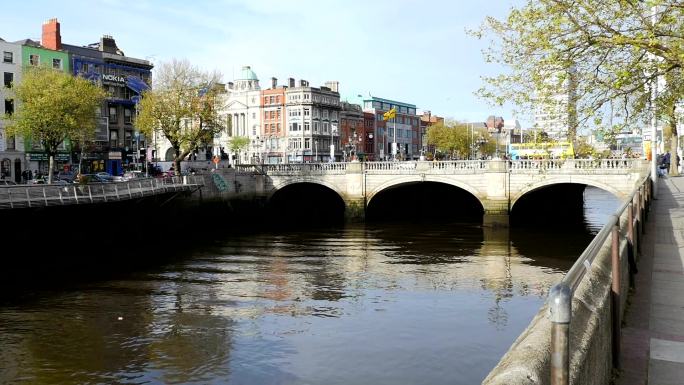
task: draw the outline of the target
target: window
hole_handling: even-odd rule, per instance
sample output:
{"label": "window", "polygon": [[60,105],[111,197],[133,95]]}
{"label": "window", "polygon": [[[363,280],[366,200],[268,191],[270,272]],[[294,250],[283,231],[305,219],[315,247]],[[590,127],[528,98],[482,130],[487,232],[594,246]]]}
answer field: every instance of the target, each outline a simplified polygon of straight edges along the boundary
{"label": "window", "polygon": [[305,144],[304,142],[305,148],[306,149],[311,149],[311,139],[309,138],[305,138]]}
{"label": "window", "polygon": [[319,131],[319,123],[318,121],[314,121],[313,124],[315,134],[316,133],[320,132]]}
{"label": "window", "polygon": [[110,106],[109,109],[109,123],[111,124],[115,124],[118,122],[117,115],[117,110],[115,106]]}
{"label": "window", "polygon": [[292,132],[299,131],[299,128],[298,123],[291,123],[290,126],[290,131]]}
{"label": "window", "polygon": [[304,98],[305,100],[309,100],[310,98],[310,94],[304,94]]}
{"label": "window", "polygon": [[269,111],[265,111],[264,114],[264,119],[269,119]]}
{"label": "window", "polygon": [[279,104],[280,104],[280,96],[276,96],[276,103]]}
{"label": "window", "polygon": [[377,121],[383,121],[383,114],[377,114]]}
{"label": "window", "polygon": [[40,63],[40,57],[39,55],[31,54],[29,58],[29,64],[33,66],[38,66]]}
{"label": "window", "polygon": [[328,110],[324,110],[323,109],[322,114],[323,119],[328,119],[329,115],[329,114]]}
{"label": "window", "polygon": [[52,67],[55,69],[62,69],[62,60],[58,58],[53,58],[52,61]]}
{"label": "window", "polygon": [[6,63],[13,63],[13,52],[11,52],[3,51],[3,62]]}
{"label": "window", "polygon": [[304,108],[304,116],[310,116],[310,109],[308,108]]}
{"label": "window", "polygon": [[5,114],[10,115],[12,115],[14,112],[14,100],[12,99],[5,99]]}
{"label": "window", "polygon": [[4,75],[4,86],[11,89],[13,81],[14,77],[13,76],[14,74],[10,72],[5,72]]}
{"label": "window", "polygon": [[128,130],[124,132],[124,146],[129,148],[129,149],[133,150],[134,147],[132,137],[133,139],[133,136],[132,131]]}
{"label": "window", "polygon": [[276,128],[277,126],[277,131],[280,132],[281,128],[281,124],[279,123],[277,123],[277,124]]}
{"label": "window", "polygon": [[273,104],[274,102],[274,96],[270,96],[269,99],[269,104]]}
{"label": "window", "polygon": [[304,121],[304,131],[310,131],[310,122],[306,121],[305,123]]}
{"label": "window", "polygon": [[118,131],[114,130],[111,130],[109,134],[110,144],[111,147],[117,147],[118,145]]}
{"label": "window", "polygon": [[132,120],[132,112],[130,109],[126,108],[125,110],[124,108],[124,123],[127,124],[131,124]]}

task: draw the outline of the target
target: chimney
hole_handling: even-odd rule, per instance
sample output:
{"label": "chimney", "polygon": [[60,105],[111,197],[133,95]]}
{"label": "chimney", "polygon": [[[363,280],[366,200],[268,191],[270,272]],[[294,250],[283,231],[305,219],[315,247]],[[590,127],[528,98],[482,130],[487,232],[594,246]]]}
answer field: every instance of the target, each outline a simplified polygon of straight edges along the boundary
{"label": "chimney", "polygon": [[109,35],[103,35],[100,41],[99,49],[100,51],[112,54],[117,54],[118,49],[116,45],[115,41],[113,37]]}
{"label": "chimney", "polygon": [[234,87],[234,83],[232,82],[228,82],[228,87],[226,87],[230,90],[232,90]]}
{"label": "chimney", "polygon": [[276,77],[272,77],[271,80],[271,88],[275,89],[277,86],[277,79]]}
{"label": "chimney", "polygon": [[296,87],[295,86],[295,79],[293,78],[288,78],[289,87],[292,88]]}
{"label": "chimney", "polygon": [[339,82],[337,81],[327,81],[325,84],[325,86],[334,92],[339,92]]}
{"label": "chimney", "polygon": [[61,50],[62,46],[61,41],[60,24],[56,18],[52,18],[43,23],[42,28],[42,36],[41,45],[47,49],[56,50]]}
{"label": "chimney", "polygon": [[308,86],[308,82],[306,80],[300,79],[300,87],[306,87]]}

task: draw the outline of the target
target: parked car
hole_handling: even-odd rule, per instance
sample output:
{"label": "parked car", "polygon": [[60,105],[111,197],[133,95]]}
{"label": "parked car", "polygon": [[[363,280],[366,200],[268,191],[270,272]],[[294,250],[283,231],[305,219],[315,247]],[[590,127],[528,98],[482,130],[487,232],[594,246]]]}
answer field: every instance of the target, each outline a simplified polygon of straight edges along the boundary
{"label": "parked car", "polygon": [[112,181],[113,180],[107,178],[101,177],[98,172],[98,174],[81,174],[81,180],[84,180],[86,184],[87,183],[111,183]]}
{"label": "parked car", "polygon": [[136,179],[145,178],[145,174],[141,171],[131,171],[124,173],[124,174],[121,178],[122,181],[127,181]]}
{"label": "parked car", "polygon": [[57,173],[57,178],[61,180],[65,181],[72,184],[76,176],[76,173],[72,171],[61,171]]}

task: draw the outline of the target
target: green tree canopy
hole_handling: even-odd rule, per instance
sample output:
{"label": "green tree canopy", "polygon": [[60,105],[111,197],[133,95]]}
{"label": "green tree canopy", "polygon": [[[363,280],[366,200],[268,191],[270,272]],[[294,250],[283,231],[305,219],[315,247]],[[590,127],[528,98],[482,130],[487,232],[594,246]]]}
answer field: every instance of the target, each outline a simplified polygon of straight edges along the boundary
{"label": "green tree canopy", "polygon": [[242,136],[235,136],[230,139],[230,140],[228,144],[229,150],[233,153],[238,153],[238,154],[246,148],[247,148],[250,143],[250,139],[248,137]]}
{"label": "green tree canopy", "polygon": [[[436,149],[452,158],[469,159],[472,152],[490,153],[490,151],[494,151],[495,142],[489,133],[484,128],[473,128],[469,124],[453,121],[443,121],[430,126],[427,131],[427,144],[434,145]],[[484,138],[484,141],[477,142],[479,138]]]}
{"label": "green tree canopy", "polygon": [[136,119],[136,124],[146,136],[155,133],[161,133],[170,143],[175,152],[174,163],[176,173],[180,173],[180,162],[197,147],[210,141],[227,126],[225,120],[220,114],[224,104],[223,90],[220,74],[201,71],[187,61],[174,59],[169,62],[162,63],[155,75],[154,88],[143,93],[139,108],[139,113]]}
{"label": "green tree canopy", "polygon": [[100,107],[105,96],[104,90],[81,77],[75,77],[60,71],[41,67],[31,67],[25,69],[21,83],[15,86],[14,91],[19,102],[17,111],[10,119],[8,134],[12,136],[19,135],[41,143],[49,157],[49,168],[48,183],[52,182],[52,171],[54,167],[54,157],[58,147],[64,140],[69,138],[78,139],[92,136],[96,127],[96,112]]}
{"label": "green tree canopy", "polygon": [[666,90],[658,98],[656,112],[663,117],[671,115],[671,106],[682,100],[681,87],[673,86],[679,75],[684,64],[684,6],[680,0],[527,0],[522,6],[513,8],[505,20],[488,17],[479,30],[472,32],[476,37],[491,37],[491,47],[484,55],[488,61],[502,64],[509,68],[508,72],[484,79],[486,84],[478,93],[498,105],[511,102],[530,112],[534,106],[552,106],[556,100],[553,95],[561,89],[568,91],[569,140],[574,139],[577,128],[593,122],[599,126],[605,118],[607,104],[615,105],[619,111],[622,124],[642,124],[649,113],[650,90],[659,77],[667,80]]}

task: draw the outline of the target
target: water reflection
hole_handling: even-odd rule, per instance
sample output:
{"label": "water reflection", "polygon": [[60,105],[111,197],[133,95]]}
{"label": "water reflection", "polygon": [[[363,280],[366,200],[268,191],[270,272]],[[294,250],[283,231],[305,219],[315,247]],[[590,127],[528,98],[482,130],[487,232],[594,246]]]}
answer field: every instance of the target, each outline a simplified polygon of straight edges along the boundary
{"label": "water reflection", "polygon": [[[531,245],[551,233],[538,229],[522,232],[494,230],[469,223],[360,225],[314,231],[282,232],[220,238],[199,247],[188,258],[116,279],[78,285],[72,290],[41,293],[39,300],[0,307],[0,383],[157,383],[276,384],[471,384],[480,382],[540,308],[550,285],[560,277],[570,257],[566,242],[542,244],[545,252],[535,252]],[[603,215],[598,209],[592,222]]]}

